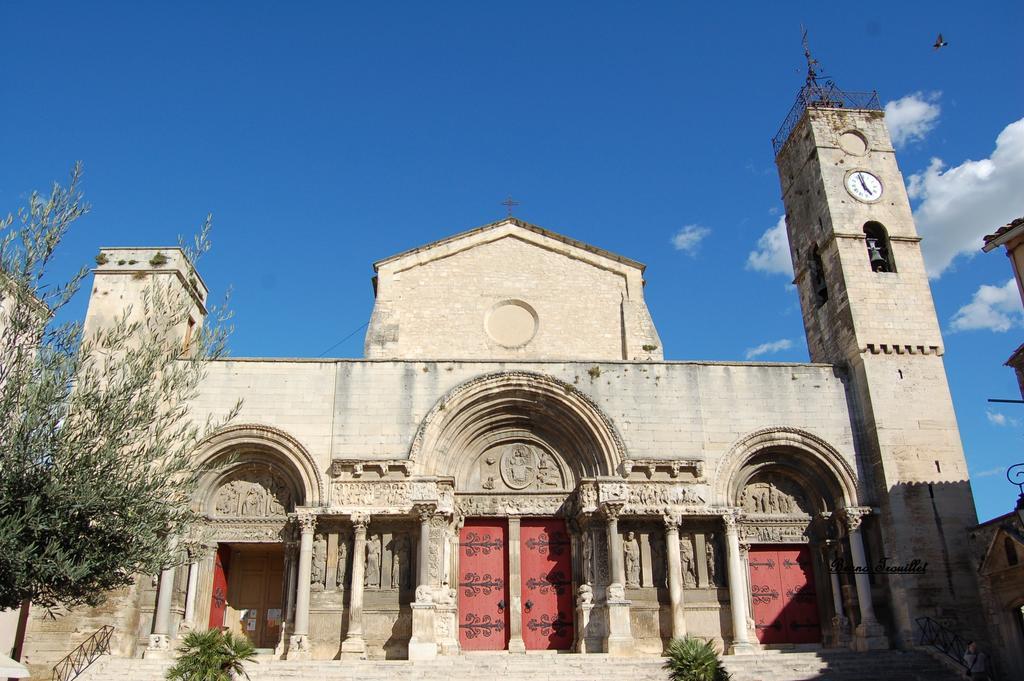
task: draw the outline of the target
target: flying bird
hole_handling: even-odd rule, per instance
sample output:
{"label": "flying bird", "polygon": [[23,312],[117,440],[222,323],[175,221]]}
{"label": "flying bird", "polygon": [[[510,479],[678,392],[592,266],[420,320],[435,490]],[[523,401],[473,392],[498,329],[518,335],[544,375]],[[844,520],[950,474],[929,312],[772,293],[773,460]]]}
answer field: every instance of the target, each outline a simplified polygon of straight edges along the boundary
{"label": "flying bird", "polygon": [[941,33],[939,33],[933,46],[934,50],[939,50],[940,48],[948,46],[948,42],[945,41]]}

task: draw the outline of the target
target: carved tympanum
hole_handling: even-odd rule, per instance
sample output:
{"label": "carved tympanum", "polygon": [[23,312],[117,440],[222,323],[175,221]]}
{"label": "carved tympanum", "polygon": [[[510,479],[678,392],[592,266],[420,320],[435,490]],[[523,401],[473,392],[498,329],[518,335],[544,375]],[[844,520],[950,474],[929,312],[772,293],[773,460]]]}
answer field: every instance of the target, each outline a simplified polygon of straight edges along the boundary
{"label": "carved tympanum", "polygon": [[760,478],[750,483],[745,487],[740,499],[740,507],[747,513],[777,515],[806,515],[810,510],[803,491],[796,482],[782,476],[774,475]]}
{"label": "carved tympanum", "polygon": [[482,454],[475,465],[476,469],[473,475],[477,476],[477,481],[471,481],[470,486],[484,491],[548,492],[562,491],[567,489],[565,466],[552,454],[532,445],[520,442],[493,447]]}
{"label": "carved tympanum", "polygon": [[233,476],[223,483],[214,496],[213,512],[217,517],[244,517],[248,518],[283,517],[292,509],[293,501],[291,492],[288,485],[282,476],[272,469],[257,470],[247,469]]}

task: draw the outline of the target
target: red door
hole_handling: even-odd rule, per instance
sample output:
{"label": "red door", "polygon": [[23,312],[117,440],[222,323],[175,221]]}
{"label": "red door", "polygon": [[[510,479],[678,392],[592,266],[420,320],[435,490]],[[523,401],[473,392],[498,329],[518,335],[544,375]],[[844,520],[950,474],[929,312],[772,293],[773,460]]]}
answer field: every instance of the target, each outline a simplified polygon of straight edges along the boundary
{"label": "red door", "polygon": [[227,600],[227,572],[230,554],[230,548],[223,544],[218,547],[215,557],[210,613],[208,625],[210,629],[220,629],[224,624],[224,619]]}
{"label": "red door", "polygon": [[821,637],[817,598],[815,593],[809,546],[774,546],[752,546],[749,555],[753,615],[759,641],[764,644],[783,643],[820,643]]}
{"label": "red door", "polygon": [[459,580],[458,584],[459,628],[459,641],[463,650],[504,650],[507,646],[508,637],[507,522],[495,519],[467,519],[460,533]]}
{"label": "red door", "polygon": [[522,519],[521,524],[521,564],[523,619],[522,634],[527,650],[557,649],[562,650],[570,648],[574,637],[571,559],[570,541],[563,519]]}

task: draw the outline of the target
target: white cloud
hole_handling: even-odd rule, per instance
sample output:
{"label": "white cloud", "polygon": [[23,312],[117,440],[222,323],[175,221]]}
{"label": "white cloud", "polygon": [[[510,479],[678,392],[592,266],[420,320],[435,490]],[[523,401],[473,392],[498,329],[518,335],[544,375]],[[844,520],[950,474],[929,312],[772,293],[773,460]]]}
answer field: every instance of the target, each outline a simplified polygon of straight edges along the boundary
{"label": "white cloud", "polygon": [[909,177],[908,192],[911,198],[920,202],[914,212],[917,228],[923,239],[922,249],[928,274],[932,277],[939,277],[959,254],[977,255],[982,245],[982,237],[1024,213],[1024,117],[1006,127],[997,138],[992,157],[976,161],[968,160],[957,166],[946,169],[942,160],[933,158],[927,170]]}
{"label": "white cloud", "polygon": [[988,421],[994,425],[1001,426],[1007,425],[1007,418],[1003,413],[989,410],[986,414]]}
{"label": "white cloud", "polygon": [[746,351],[746,359],[753,359],[759,356],[767,354],[772,354],[786,350],[793,347],[793,342],[788,339],[781,339],[776,341],[764,343],[758,346],[751,348]]}
{"label": "white cloud", "polygon": [[885,106],[885,120],[895,147],[901,147],[910,142],[923,140],[926,135],[937,125],[941,110],[937,101],[941,93],[935,92],[925,95],[921,92],[915,92],[893,101],[888,102]]}
{"label": "white cloud", "polygon": [[1006,469],[1001,467],[982,471],[973,473],[971,477],[978,478],[985,477],[989,477],[1003,474]]}
{"label": "white cloud", "polygon": [[684,226],[672,237],[671,241],[675,249],[691,255],[695,254],[701,241],[710,234],[711,229],[694,224]]}
{"label": "white cloud", "polygon": [[784,216],[781,216],[775,225],[764,232],[758,241],[757,249],[749,253],[746,268],[771,274],[784,274],[792,279],[793,271]]}
{"label": "white cloud", "polygon": [[1024,320],[1024,310],[1015,280],[1011,278],[1003,286],[981,285],[974,294],[971,302],[961,307],[955,314],[949,324],[952,332],[985,329],[998,332],[1005,332],[1015,326],[1020,326]]}

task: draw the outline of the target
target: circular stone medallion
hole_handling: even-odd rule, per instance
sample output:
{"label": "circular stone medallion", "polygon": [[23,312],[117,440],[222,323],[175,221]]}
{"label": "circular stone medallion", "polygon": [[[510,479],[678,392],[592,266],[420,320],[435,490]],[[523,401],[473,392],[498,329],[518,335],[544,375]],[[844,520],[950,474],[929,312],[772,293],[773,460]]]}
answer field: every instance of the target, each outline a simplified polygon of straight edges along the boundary
{"label": "circular stone medallion", "polygon": [[502,346],[513,348],[522,347],[531,341],[536,333],[538,326],[538,318],[536,313],[530,305],[522,301],[516,300],[505,300],[497,303],[489,310],[485,317],[485,329],[490,338]]}
{"label": "circular stone medallion", "polygon": [[511,489],[520,490],[530,485],[536,479],[537,465],[536,455],[529,446],[517,444],[507,448],[501,457],[500,470],[503,481]]}
{"label": "circular stone medallion", "polygon": [[862,156],[866,154],[868,149],[866,139],[859,132],[853,131],[845,131],[839,137],[839,145],[846,153],[856,156]]}

